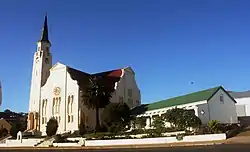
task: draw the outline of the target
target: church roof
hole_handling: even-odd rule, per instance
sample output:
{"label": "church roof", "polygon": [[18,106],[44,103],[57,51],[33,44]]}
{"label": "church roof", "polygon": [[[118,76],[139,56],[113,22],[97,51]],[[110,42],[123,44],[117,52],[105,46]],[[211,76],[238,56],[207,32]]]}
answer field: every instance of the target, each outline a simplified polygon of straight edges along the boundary
{"label": "church roof", "polygon": [[67,65],[67,69],[69,73],[70,74],[72,79],[77,81],[79,86],[82,87],[86,86],[86,85],[89,81],[89,77],[92,76],[99,76],[105,79],[105,85],[109,86],[113,88],[115,87],[115,83],[120,81],[121,76],[122,78],[123,73],[122,69],[119,69],[113,70],[97,73],[92,74],[86,73],[76,69],[72,68],[68,66]]}

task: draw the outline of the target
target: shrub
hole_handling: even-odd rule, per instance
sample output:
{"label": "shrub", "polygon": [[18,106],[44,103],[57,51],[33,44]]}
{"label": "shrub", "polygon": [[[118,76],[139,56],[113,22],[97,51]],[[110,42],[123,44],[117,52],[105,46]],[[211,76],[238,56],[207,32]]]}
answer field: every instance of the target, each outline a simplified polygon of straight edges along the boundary
{"label": "shrub", "polygon": [[46,131],[47,136],[52,136],[56,134],[58,127],[58,123],[56,119],[54,118],[49,118],[51,119],[47,122]]}
{"label": "shrub", "polygon": [[136,128],[142,129],[143,128],[146,126],[146,117],[137,117],[135,120],[135,124]]}
{"label": "shrub", "polygon": [[163,121],[162,117],[156,117],[154,120],[152,125],[155,129],[154,128],[154,133],[158,135],[162,135],[160,134],[163,133],[165,128],[164,119]]}
{"label": "shrub", "polygon": [[84,124],[80,124],[79,127],[79,135],[84,136],[82,135],[86,134],[86,129]]}
{"label": "shrub", "polygon": [[122,131],[126,129],[126,126],[129,126],[132,118],[131,115],[131,111],[127,104],[125,103],[110,103],[103,111],[101,117],[103,123],[107,128],[109,132],[118,133],[116,132]]}
{"label": "shrub", "polygon": [[0,137],[4,137],[8,135],[8,130],[5,128],[1,128],[0,131]]}
{"label": "shrub", "polygon": [[10,131],[11,136],[15,138],[17,137],[17,133],[21,130],[22,126],[21,123],[17,121],[17,122],[12,123],[12,125]]}
{"label": "shrub", "polygon": [[214,133],[219,133],[220,131],[220,125],[218,121],[216,120],[212,120],[208,122],[208,126],[211,132]]}
{"label": "shrub", "polygon": [[62,143],[66,142],[66,138],[62,137],[60,134],[55,136],[55,141],[53,142],[58,143]]}

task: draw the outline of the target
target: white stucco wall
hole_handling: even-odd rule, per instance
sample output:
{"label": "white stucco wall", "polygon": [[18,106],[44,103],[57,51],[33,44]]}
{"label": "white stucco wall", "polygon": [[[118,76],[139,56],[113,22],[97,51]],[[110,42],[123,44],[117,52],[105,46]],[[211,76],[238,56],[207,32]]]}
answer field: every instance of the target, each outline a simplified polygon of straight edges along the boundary
{"label": "white stucco wall", "polygon": [[[238,123],[238,118],[237,118],[235,102],[221,89],[208,101],[208,109],[210,112],[210,117],[209,115],[210,120],[217,120],[221,123]],[[220,95],[224,95],[223,96],[224,101],[222,103],[220,100]]]}
{"label": "white stucco wall", "polygon": [[[40,130],[44,135],[46,131],[46,123],[42,124],[42,103],[43,99],[47,99],[46,116],[47,122],[52,117],[53,117],[52,111],[53,105],[53,98],[56,97],[60,97],[61,99],[59,113],[54,115],[54,117],[60,117],[60,120],[58,129],[58,133],[61,133],[67,131],[71,131],[78,130],[78,111],[79,107],[78,102],[78,92],[79,88],[76,81],[72,80],[70,76],[66,71],[66,66],[60,63],[56,65],[51,69],[51,73],[45,85],[42,87],[41,92],[41,103],[40,108],[41,106],[40,117],[40,122],[41,126]],[[73,101],[73,105],[72,107],[74,112],[70,115],[73,115],[73,122],[68,122],[67,105],[68,107],[68,96],[74,95]],[[60,87],[60,93],[59,95],[55,95],[53,91],[56,87]]]}
{"label": "white stucco wall", "polygon": [[[134,72],[133,72],[131,68],[123,68],[124,74],[121,79],[117,84],[117,86],[116,90],[113,94],[111,101],[112,102],[120,102],[120,99],[118,98],[122,97],[124,102],[128,104],[128,106],[132,108],[141,104],[141,96],[139,88],[137,85]],[[130,98],[129,96],[129,92],[128,94],[129,88],[132,92],[132,96]],[[129,99],[131,99],[132,103],[133,104],[129,103]]]}
{"label": "white stucco wall", "polygon": [[[65,115],[65,123],[66,129],[64,130],[69,130],[73,131],[78,130],[79,126],[79,87],[76,80],[73,80],[68,72],[67,73],[66,78],[67,76],[66,85],[67,86],[65,91],[67,95],[66,96],[66,102],[62,102],[65,103],[65,109],[63,109],[64,113],[61,113]],[[72,108],[73,110],[71,115],[73,115],[73,123],[72,121],[68,122],[67,108],[68,104],[68,96],[73,96],[73,103]]]}
{"label": "white stucco wall", "polygon": [[[247,97],[243,98],[237,98],[235,99],[237,103],[236,102],[237,110],[237,115],[240,116],[250,116],[250,97]],[[244,107],[244,109],[241,108]]]}
{"label": "white stucco wall", "polygon": [[[51,72],[49,78],[48,78],[46,83],[41,89],[41,103],[40,108],[41,106],[40,117],[40,126],[41,124],[40,131],[44,134],[46,131],[46,123],[42,124],[42,103],[43,99],[47,99],[47,104],[46,111],[45,115],[48,122],[50,118],[53,117],[52,112],[53,102],[53,98],[56,97],[61,97],[61,101],[60,110],[59,108],[60,113],[59,113],[61,118],[59,125],[58,129],[58,133],[61,132],[63,132],[65,129],[65,123],[64,125],[65,118],[63,114],[64,114],[65,108],[65,96],[66,92],[65,88],[66,84],[66,66],[65,66],[61,64],[54,67],[51,70]],[[53,90],[55,87],[59,87],[61,90],[59,95],[57,96],[54,95]]]}
{"label": "white stucco wall", "polygon": [[[52,63],[52,56],[49,49],[50,49],[50,45],[47,43],[38,42],[37,45],[37,50],[34,54],[33,61],[32,73],[31,82],[30,92],[29,107],[29,112],[38,112],[39,110],[39,103],[41,86],[45,83],[50,73],[49,72],[50,67],[51,69]],[[46,58],[46,63],[45,61]]]}

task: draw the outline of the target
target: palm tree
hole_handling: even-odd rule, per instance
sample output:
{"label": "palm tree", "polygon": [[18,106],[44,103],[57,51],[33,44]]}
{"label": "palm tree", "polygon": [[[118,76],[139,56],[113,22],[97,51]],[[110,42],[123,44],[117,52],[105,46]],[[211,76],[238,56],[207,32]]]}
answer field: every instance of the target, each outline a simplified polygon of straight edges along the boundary
{"label": "palm tree", "polygon": [[82,98],[83,102],[82,100],[83,105],[87,106],[87,108],[91,109],[95,109],[96,115],[96,123],[95,130],[96,132],[100,130],[100,126],[99,111],[100,108],[103,108],[110,103],[110,98],[111,100],[112,95],[111,95],[114,90],[114,88],[108,86],[111,86],[106,84],[110,81],[107,80],[110,78],[106,77],[103,77],[94,75],[90,75],[92,76],[89,76],[89,82],[86,88],[81,88]]}

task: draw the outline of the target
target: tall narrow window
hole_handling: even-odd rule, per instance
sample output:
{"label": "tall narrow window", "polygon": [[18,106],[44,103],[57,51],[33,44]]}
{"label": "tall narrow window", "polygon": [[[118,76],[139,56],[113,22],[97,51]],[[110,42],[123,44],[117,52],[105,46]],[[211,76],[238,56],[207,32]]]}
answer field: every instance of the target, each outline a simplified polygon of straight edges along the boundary
{"label": "tall narrow window", "polygon": [[69,108],[70,100],[70,96],[68,96],[67,109],[67,114],[69,114]]}
{"label": "tall narrow window", "polygon": [[74,96],[72,94],[71,99],[71,108],[70,106],[71,110],[71,113],[73,113],[73,104]]}
{"label": "tall narrow window", "polygon": [[61,101],[61,97],[59,97],[58,102],[58,112],[60,115],[60,107]]}
{"label": "tall narrow window", "polygon": [[53,98],[52,113],[53,116],[55,113],[54,106],[55,108],[55,98]]}

